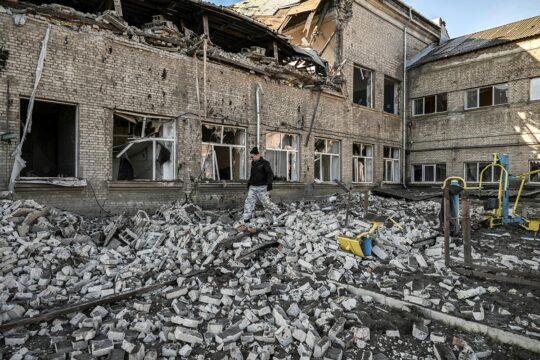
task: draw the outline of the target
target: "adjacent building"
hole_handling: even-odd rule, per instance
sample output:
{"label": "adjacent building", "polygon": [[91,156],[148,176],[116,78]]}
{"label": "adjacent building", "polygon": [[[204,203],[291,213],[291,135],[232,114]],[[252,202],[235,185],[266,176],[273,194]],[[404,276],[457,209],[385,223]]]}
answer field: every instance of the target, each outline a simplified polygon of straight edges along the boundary
{"label": "adjacent building", "polygon": [[[422,185],[439,183],[448,175],[459,176],[472,183],[478,183],[481,170],[492,161],[494,153],[509,153],[511,173],[518,174],[540,169],[540,15],[524,20],[453,39],[433,48],[425,55],[409,66],[409,99],[407,148],[410,152],[408,158],[408,179],[410,183]],[[483,183],[498,183],[500,175],[496,167],[484,173]],[[537,173],[528,179],[528,186],[540,185],[540,177]]]}

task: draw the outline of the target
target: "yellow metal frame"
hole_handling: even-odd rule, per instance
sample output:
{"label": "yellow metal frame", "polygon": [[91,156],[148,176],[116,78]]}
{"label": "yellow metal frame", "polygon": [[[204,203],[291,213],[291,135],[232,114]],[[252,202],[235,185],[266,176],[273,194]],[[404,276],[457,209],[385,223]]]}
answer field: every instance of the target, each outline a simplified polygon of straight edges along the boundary
{"label": "yellow metal frame", "polygon": [[[378,228],[387,221],[370,221],[372,225],[370,229],[367,231],[359,234],[353,238],[345,237],[347,236],[341,235],[337,236],[337,240],[341,249],[352,253],[358,256],[363,257],[365,256],[362,249],[361,244],[361,240],[370,235],[373,235]],[[397,227],[403,232],[403,227],[392,218],[391,217],[386,220],[389,220]]]}
{"label": "yellow metal frame", "polygon": [[[498,201],[498,206],[487,218],[489,222],[489,228],[493,228],[499,224],[495,223],[502,218],[502,201],[503,191],[508,191],[509,183],[509,173],[501,164],[497,163],[498,159],[498,153],[493,153],[493,162],[484,168],[480,173],[479,178],[480,176],[478,189],[482,189],[482,182],[483,174],[489,169],[493,167],[498,167],[502,170],[499,178]],[[529,176],[540,173],[540,170],[536,170],[513,176],[516,178],[521,178],[521,181],[516,199],[512,208],[512,215],[516,214],[517,209],[524,185]],[[540,227],[540,219],[529,219],[522,217],[526,224],[520,225],[524,228],[531,231],[539,231]],[[505,186],[503,186],[503,175],[505,178]]]}

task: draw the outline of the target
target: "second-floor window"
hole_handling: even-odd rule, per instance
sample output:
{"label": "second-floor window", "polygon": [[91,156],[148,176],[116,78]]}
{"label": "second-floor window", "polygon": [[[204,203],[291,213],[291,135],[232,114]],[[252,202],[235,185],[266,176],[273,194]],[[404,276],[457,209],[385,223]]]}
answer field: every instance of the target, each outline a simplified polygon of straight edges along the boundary
{"label": "second-floor window", "polygon": [[384,106],[383,110],[388,113],[395,114],[399,114],[400,83],[398,81],[391,78],[385,75],[384,84]]}
{"label": "second-floor window", "polygon": [[361,67],[356,66],[354,67],[353,82],[353,103],[369,107],[373,107],[373,75],[372,71]]}
{"label": "second-floor window", "polygon": [[504,104],[508,103],[508,99],[507,95],[508,89],[508,84],[504,83],[490,86],[467,90],[465,93],[465,109],[472,109],[489,106]]}
{"label": "second-floor window", "polygon": [[429,114],[447,111],[447,96],[446,92],[441,94],[433,95],[415,99],[413,101],[413,115],[416,116]]}

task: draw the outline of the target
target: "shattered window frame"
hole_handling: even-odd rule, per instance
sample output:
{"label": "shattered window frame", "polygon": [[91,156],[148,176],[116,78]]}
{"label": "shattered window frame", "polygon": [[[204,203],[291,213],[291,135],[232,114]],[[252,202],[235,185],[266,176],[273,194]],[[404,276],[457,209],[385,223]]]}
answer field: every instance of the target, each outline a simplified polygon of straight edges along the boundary
{"label": "shattered window frame", "polygon": [[[432,95],[416,98],[412,100],[412,115],[417,116],[430,115],[440,113],[444,113],[448,111],[448,98],[447,93],[441,93]],[[426,98],[433,98],[434,104],[434,111],[432,112],[426,113]],[[421,100],[422,106],[422,113],[417,112],[416,104]],[[441,110],[440,107],[444,102],[445,106]]]}
{"label": "shattered window frame", "polygon": [[[501,83],[492,85],[469,89],[464,91],[464,110],[469,110],[487,107],[491,106],[502,105],[508,104],[508,93],[509,87],[508,83]],[[491,101],[487,104],[482,104],[482,92],[485,93],[489,90]],[[504,100],[500,100],[503,98],[504,96]],[[474,104],[473,101],[473,96],[474,98]]]}
{"label": "shattered window frame", "polygon": [[530,79],[530,94],[529,98],[531,101],[540,100],[540,77],[538,77]]}
{"label": "shattered window frame", "polygon": [[[37,121],[36,112],[40,104],[47,106],[52,106],[57,105],[66,108],[68,107],[73,108],[74,115],[73,122],[74,131],[73,168],[73,175],[61,176],[64,174],[58,174],[55,176],[42,176],[38,175],[24,176],[23,175],[29,168],[29,160],[25,158],[25,149],[23,143],[21,158],[26,161],[27,165],[20,173],[17,178],[17,180],[32,180],[48,178],[53,179],[58,179],[79,178],[80,150],[80,109],[79,104],[45,99],[37,98],[34,101],[32,117],[31,122],[32,128],[24,142],[29,143],[32,133],[36,133]],[[22,108],[22,101],[29,102],[30,98],[22,95],[19,99],[20,105],[18,118],[20,129],[18,133],[20,142],[26,119],[22,119],[23,113],[27,111],[27,107]]]}
{"label": "shattered window frame", "polygon": [[400,165],[401,157],[400,149],[395,147],[387,146],[383,146],[383,162],[384,166],[383,173],[383,182],[388,183],[400,183],[401,179]]}
{"label": "shattered window frame", "polygon": [[[299,152],[300,136],[296,134],[275,132],[268,132],[265,137],[266,142],[265,151],[265,159],[270,162],[272,168],[274,173],[274,180],[278,181],[295,182],[299,181],[299,176],[300,172],[299,165]],[[279,162],[283,153],[285,154],[287,167],[285,177],[281,172],[281,166],[277,163]],[[272,147],[269,142],[269,137],[278,135],[280,138],[278,147]],[[284,144],[284,138],[288,136],[292,138],[293,147],[285,148],[288,146]],[[274,158],[273,155],[277,155]]]}
{"label": "shattered window frame", "polygon": [[[416,183],[441,183],[445,180],[446,176],[446,163],[429,163],[427,164],[413,164],[411,167],[411,182]],[[426,175],[428,174],[427,169],[430,168],[432,172],[433,176],[433,180],[428,180]],[[416,179],[416,170],[420,169],[421,179]]]}
{"label": "shattered window frame", "polygon": [[[246,179],[247,169],[246,170],[247,162],[246,152],[247,136],[247,129],[243,127],[225,125],[221,125],[209,123],[202,123],[201,128],[204,137],[204,128],[219,130],[219,135],[215,130],[213,136],[219,136],[216,141],[201,141],[201,178],[212,181],[240,181]],[[216,147],[221,148],[228,148],[229,166],[229,179],[221,178],[217,152]],[[226,138],[225,129],[237,129],[234,131],[241,131],[240,144],[232,144],[225,142]],[[235,165],[234,161],[235,155],[236,150],[239,154],[238,158],[240,162],[238,164],[239,174],[238,178],[235,178]],[[211,176],[208,176],[207,169],[211,169]],[[208,161],[211,162],[210,167],[206,166]],[[211,154],[211,159],[209,158]]]}
{"label": "shattered window frame", "polygon": [[[353,91],[352,102],[357,105],[366,107],[370,108],[374,108],[374,100],[373,93],[374,95],[373,83],[374,71],[355,64],[353,68]],[[365,79],[365,73],[369,73],[369,82],[366,86],[366,96],[365,103],[361,102],[360,99],[355,99],[355,90],[358,84],[355,80],[357,72],[358,70],[363,82]]]}
{"label": "shattered window frame", "polygon": [[[373,183],[373,173],[374,145],[372,144],[353,143],[353,153],[352,157],[353,165],[353,183]],[[359,175],[359,164],[362,164],[364,170],[362,176],[365,180],[360,182]],[[355,144],[360,150],[359,156],[354,154],[354,148]],[[367,149],[371,148],[371,156],[369,155]]]}
{"label": "shattered window frame", "polygon": [[[177,119],[171,117],[167,117],[134,113],[122,111],[115,111],[113,115],[113,145],[112,149],[113,159],[113,172],[112,177],[113,181],[148,181],[153,182],[176,181],[177,177],[176,153],[177,145]],[[144,155],[152,160],[151,178],[143,177],[139,177],[136,173],[134,166],[134,160],[130,159],[128,151],[138,145],[138,144],[151,143],[151,156]],[[133,178],[131,179],[118,179],[121,169],[121,159],[128,159]],[[128,122],[128,134],[115,134],[115,122],[118,119]],[[125,137],[127,142],[116,145],[114,144],[114,137]],[[146,134],[147,129],[151,129],[154,123],[160,124],[155,133]],[[163,163],[158,165],[162,154],[168,153],[168,159],[163,158]],[[115,159],[120,159],[117,174],[114,163]],[[133,133],[129,133],[131,124],[134,124],[132,129]],[[119,147],[120,151],[115,153]],[[163,166],[168,163],[168,167]],[[147,152],[146,148],[143,153]],[[140,125],[140,129],[136,129]],[[161,166],[160,170],[157,166]]]}
{"label": "shattered window frame", "polygon": [[[484,161],[473,161],[471,162],[464,162],[464,178],[467,182],[474,183],[479,183],[480,175],[481,171],[486,167],[492,163]],[[493,167],[484,173],[484,177],[488,177],[489,180],[482,180],[482,183],[487,184],[495,184],[499,182],[500,170],[498,167]],[[475,176],[474,178],[470,176],[471,174],[467,171],[469,166],[475,169]]]}
{"label": "shattered window frame", "polygon": [[[319,180],[319,181],[328,183],[334,182],[334,179],[341,180],[341,141],[337,140],[322,138],[314,138],[315,142],[322,141],[324,142],[324,151],[317,151],[315,148],[314,157],[314,174],[319,173],[319,178],[315,174],[315,179]],[[325,179],[324,173],[325,171],[324,164],[325,160],[329,161],[328,168],[328,173],[329,179]],[[333,147],[336,143],[338,147],[337,153],[333,151]],[[337,161],[337,167],[335,165]],[[337,174],[333,173],[337,171]]]}
{"label": "shattered window frame", "polygon": [[[538,170],[540,169],[540,160],[529,160],[529,172],[533,171]],[[529,183],[536,184],[540,184],[540,173],[536,173],[538,174],[530,174],[529,177]]]}
{"label": "shattered window frame", "polygon": [[[401,111],[400,106],[401,83],[400,81],[389,76],[385,75],[384,77],[383,98],[383,112],[390,114],[399,115]],[[391,86],[393,87],[393,102],[390,108],[387,109],[387,96],[386,92],[387,88]]]}

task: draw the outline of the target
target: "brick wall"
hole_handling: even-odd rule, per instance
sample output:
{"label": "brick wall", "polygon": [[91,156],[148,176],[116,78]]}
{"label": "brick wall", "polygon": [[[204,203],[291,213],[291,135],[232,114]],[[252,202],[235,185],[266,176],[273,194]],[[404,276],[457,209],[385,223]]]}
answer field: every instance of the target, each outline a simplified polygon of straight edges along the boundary
{"label": "brick wall", "polygon": [[[400,144],[400,117],[385,115],[378,109],[357,109],[346,96],[323,93],[308,144],[304,147],[317,95],[308,89],[300,89],[238,69],[215,63],[208,63],[207,96],[209,114],[207,119],[192,115],[199,112],[196,89],[195,59],[179,54],[160,50],[103,32],[78,32],[65,27],[52,25],[44,70],[37,94],[39,100],[75,103],[78,107],[78,175],[92,184],[83,189],[61,189],[44,186],[17,186],[16,198],[29,198],[58,207],[87,213],[100,211],[100,206],[114,212],[139,208],[150,209],[168,201],[181,200],[194,188],[192,181],[200,175],[201,121],[247,127],[248,133],[248,149],[256,144],[255,88],[258,82],[264,90],[261,100],[262,120],[262,141],[267,131],[280,131],[301,134],[300,163],[302,187],[276,186],[275,198],[303,198],[330,191],[337,191],[336,187],[313,186],[314,137],[330,138],[342,141],[342,179],[349,184],[352,180],[351,165],[352,141],[375,144],[375,183],[382,180],[382,144]],[[112,130],[114,109],[146,113],[177,118],[177,157],[178,179],[175,183],[125,184],[112,182]],[[30,17],[23,27],[16,27],[9,16],[0,15],[0,33],[5,34],[0,40],[0,44],[10,52],[6,68],[0,71],[0,114],[5,114],[8,78],[10,83],[9,130],[19,133],[19,99],[30,95],[41,44],[47,24]],[[207,184],[204,190],[194,191],[194,199],[202,204],[238,203],[243,200],[245,185],[237,189]],[[0,184],[6,189],[13,161],[10,155],[17,143],[2,143],[0,153]],[[389,55],[388,62],[382,67],[372,67],[397,76],[400,65],[398,52]],[[197,61],[200,87],[202,92],[202,61]],[[375,84],[377,105],[380,100],[382,83]]]}

